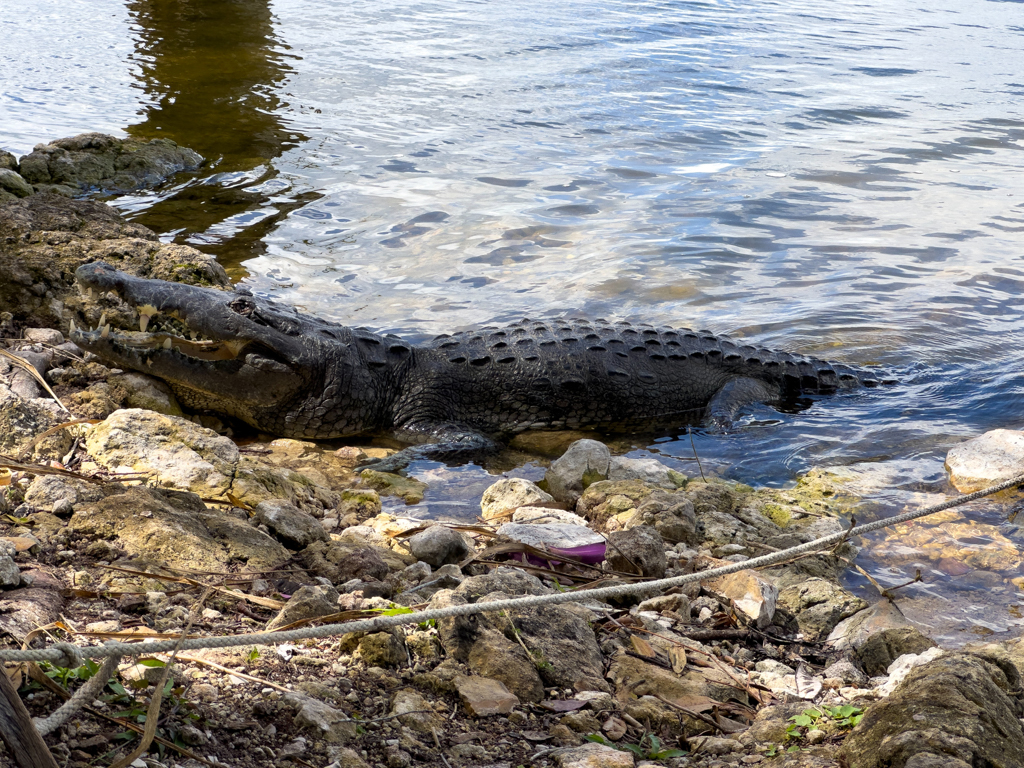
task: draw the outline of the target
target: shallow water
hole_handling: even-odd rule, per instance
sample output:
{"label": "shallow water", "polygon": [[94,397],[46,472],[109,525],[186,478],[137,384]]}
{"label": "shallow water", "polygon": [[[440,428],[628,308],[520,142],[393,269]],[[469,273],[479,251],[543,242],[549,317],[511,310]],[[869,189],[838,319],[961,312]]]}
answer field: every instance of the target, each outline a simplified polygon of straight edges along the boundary
{"label": "shallow water", "polygon": [[[211,162],[203,172],[158,191],[114,203],[169,238],[210,250],[256,290],[335,319],[420,338],[472,324],[576,312],[706,328],[781,348],[893,371],[901,384],[817,401],[796,415],[757,408],[734,434],[693,438],[704,469],[755,484],[784,485],[810,466],[843,465],[875,500],[862,516],[890,514],[946,488],[942,460],[949,445],[989,429],[1024,424],[1021,290],[1024,285],[1024,74],[1024,15],[1016,2],[877,3],[534,1],[516,3],[288,0],[280,2],[43,2],[6,3],[0,19],[0,146],[21,155],[38,142],[87,130],[168,137],[201,151]],[[926,564],[924,584],[905,589],[904,608],[947,641],[1011,629],[1018,623],[1014,586],[980,572],[952,577]],[[434,485],[419,513],[468,513],[489,477],[480,467],[449,469],[426,463],[415,470]],[[633,444],[695,473],[689,440],[638,438]],[[906,581],[923,562],[878,562],[865,553],[858,562],[886,586]],[[968,514],[1018,539],[997,505]],[[538,476],[536,461],[516,471]]]}

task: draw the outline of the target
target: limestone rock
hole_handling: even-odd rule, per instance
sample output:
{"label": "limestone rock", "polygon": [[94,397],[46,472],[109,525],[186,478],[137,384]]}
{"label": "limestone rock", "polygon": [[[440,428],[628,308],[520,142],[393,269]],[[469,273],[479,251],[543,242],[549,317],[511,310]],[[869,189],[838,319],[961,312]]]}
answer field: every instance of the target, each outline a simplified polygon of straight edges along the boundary
{"label": "limestone rock", "polygon": [[871,768],[882,765],[900,768],[930,765],[920,756],[929,755],[962,761],[966,764],[1008,768],[1024,765],[1024,730],[1019,719],[1022,713],[1018,682],[1013,685],[1002,668],[970,653],[954,652],[914,669],[890,697],[869,708],[862,721],[840,748],[840,755],[851,768]]}
{"label": "limestone rock", "polygon": [[319,508],[335,505],[336,495],[301,474],[285,469],[260,463],[241,456],[235,442],[185,419],[139,409],[119,410],[91,429],[86,438],[86,447],[98,463],[115,473],[138,473],[147,477],[150,483],[158,486],[191,491],[205,497],[230,494],[253,505],[267,499],[281,498],[300,506]]}
{"label": "limestone rock", "polygon": [[998,483],[1021,473],[1024,466],[1024,432],[1002,429],[996,429],[954,447],[948,452],[945,465],[953,485],[963,493],[969,493]]}
{"label": "limestone rock", "polygon": [[425,530],[410,537],[406,542],[412,555],[419,560],[425,562],[434,568],[449,564],[457,564],[467,558],[473,550],[463,537],[457,532],[443,525],[432,525]]}
{"label": "limestone rock", "polygon": [[455,678],[456,688],[461,700],[467,711],[471,716],[478,717],[509,714],[521,701],[513,694],[499,680],[478,676],[459,676]]}
{"label": "limestone rock", "polygon": [[198,153],[178,145],[167,139],[154,139],[148,142],[137,139],[121,139],[98,133],[87,133],[57,140],[45,145],[37,145],[32,153],[21,158],[20,169],[23,176],[33,184],[45,185],[52,184],[71,186],[84,193],[96,189],[106,192],[125,192],[155,185],[173,174],[183,170],[195,170],[204,160]]}
{"label": "limestone rock", "polygon": [[605,538],[586,527],[567,523],[535,524],[507,523],[498,527],[498,534],[518,542],[540,548],[547,548],[551,547],[567,549],[595,544],[604,544]]}
{"label": "limestone rock", "polygon": [[20,584],[21,578],[19,567],[12,557],[8,554],[0,554],[0,588],[9,588],[16,587]]}
{"label": "limestone rock", "polygon": [[316,541],[329,541],[329,536],[317,519],[299,509],[291,503],[281,499],[268,499],[257,504],[254,511],[256,519],[267,526],[287,547],[294,549],[301,549]]}
{"label": "limestone rock", "polygon": [[840,622],[828,637],[828,641],[836,651],[852,651],[864,667],[867,674],[873,676],[884,674],[886,669],[898,658],[907,653],[920,653],[936,644],[911,625],[894,604],[884,600],[867,609],[859,612]]}
{"label": "limestone rock", "polygon": [[510,510],[525,506],[555,501],[553,497],[539,488],[533,483],[522,478],[502,478],[485,490],[481,500],[481,512],[483,519],[488,520],[497,517]]}
{"label": "limestone rock", "polygon": [[640,526],[624,531],[611,532],[608,537],[607,559],[610,566],[617,571],[662,579],[665,574],[667,563],[664,543],[657,531],[649,526]]}
{"label": "limestone rock", "polygon": [[358,520],[363,521],[380,513],[382,507],[379,494],[371,489],[354,488],[342,490],[340,500],[337,506],[337,510],[339,517],[343,518],[347,515],[354,514]]}
{"label": "limestone rock", "polygon": [[125,271],[141,276],[197,284],[222,286],[228,283],[227,275],[215,258],[187,246],[161,243],[155,233],[140,225],[128,223],[112,207],[94,201],[65,199],[51,194],[35,194],[0,207],[0,242],[4,242],[4,258],[0,263],[0,311],[10,311],[17,325],[66,329],[73,312],[80,327],[88,321],[93,328],[105,310],[113,320],[116,307],[89,301],[80,294],[74,282],[74,269],[89,261],[103,260]]}
{"label": "limestone rock", "polygon": [[744,570],[704,582],[705,587],[723,600],[731,603],[740,615],[759,629],[763,629],[773,622],[779,594],[778,588],[767,578],[754,570]]}
{"label": "limestone rock", "polygon": [[258,572],[272,570],[288,560],[289,552],[273,539],[232,515],[208,509],[196,494],[142,487],[134,487],[99,500],[79,505],[68,526],[70,530],[80,535],[109,539],[131,556],[153,558],[170,566],[187,570],[220,572],[228,569],[231,563],[243,563],[246,570]]}
{"label": "limestone rock", "polygon": [[841,587],[827,580],[818,578],[809,578],[784,588],[778,594],[778,605],[784,612],[793,617],[797,628],[804,636],[806,642],[818,642],[826,638],[841,621],[869,607],[867,603]]}
{"label": "limestone rock", "polygon": [[610,458],[607,479],[613,481],[637,480],[649,486],[655,486],[673,489],[684,486],[688,480],[686,476],[679,472],[668,467],[656,459],[652,458],[632,458],[616,456]]}
{"label": "limestone rock", "polygon": [[562,768],[633,768],[635,761],[631,753],[596,743],[591,742],[581,746],[560,750],[553,754],[556,765]]}
{"label": "limestone rock", "polygon": [[609,449],[604,444],[594,440],[585,439],[574,442],[562,456],[552,463],[544,478],[549,491],[558,500],[574,504],[588,486],[595,482],[608,479],[611,457]]}
{"label": "limestone rock", "polygon": [[292,594],[285,606],[267,625],[267,631],[271,631],[298,621],[329,615],[338,612],[338,591],[332,587],[318,586],[302,586]]}
{"label": "limestone rock", "polygon": [[388,631],[367,634],[359,639],[356,656],[368,666],[374,666],[386,668],[394,668],[408,661],[408,653],[404,645],[395,632]]}
{"label": "limestone rock", "polygon": [[359,733],[358,723],[347,716],[344,712],[305,694],[299,693],[284,694],[283,701],[298,711],[293,721],[299,726],[312,730],[327,743],[345,743],[355,739]]}
{"label": "limestone rock", "polygon": [[170,387],[164,381],[136,372],[125,372],[125,373],[110,377],[107,382],[113,391],[116,399],[127,407],[143,409],[171,416],[183,416],[182,411]]}
{"label": "limestone rock", "polygon": [[561,523],[587,527],[587,521],[582,517],[574,513],[565,510],[533,506],[525,506],[516,509],[512,516],[512,523],[546,524]]}
{"label": "limestone rock", "polygon": [[[19,396],[0,382],[0,453],[16,453],[23,447],[46,430],[63,422],[66,416],[53,402],[39,399],[28,400]],[[58,459],[71,448],[71,439],[65,429],[37,444],[33,455]]]}
{"label": "limestone rock", "polygon": [[418,733],[431,735],[434,728],[440,729],[444,724],[444,718],[435,712],[430,702],[415,690],[408,688],[404,688],[396,692],[392,699],[390,715],[397,715],[400,722],[405,726]]}

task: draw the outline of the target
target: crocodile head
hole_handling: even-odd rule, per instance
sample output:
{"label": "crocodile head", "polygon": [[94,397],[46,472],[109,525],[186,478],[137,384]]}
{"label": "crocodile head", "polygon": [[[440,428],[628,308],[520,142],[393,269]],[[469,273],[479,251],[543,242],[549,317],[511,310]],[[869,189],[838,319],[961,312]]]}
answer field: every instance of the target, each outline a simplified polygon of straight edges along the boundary
{"label": "crocodile head", "polygon": [[84,293],[113,294],[118,298],[116,316],[135,318],[137,330],[114,329],[102,319],[94,331],[72,328],[70,340],[115,366],[133,369],[165,380],[183,404],[194,409],[226,413],[271,433],[291,437],[323,438],[357,433],[374,427],[379,414],[377,381],[360,344],[354,343],[360,336],[373,337],[257,298],[243,288],[230,292],[131,276],[100,261],[79,267],[75,275]]}

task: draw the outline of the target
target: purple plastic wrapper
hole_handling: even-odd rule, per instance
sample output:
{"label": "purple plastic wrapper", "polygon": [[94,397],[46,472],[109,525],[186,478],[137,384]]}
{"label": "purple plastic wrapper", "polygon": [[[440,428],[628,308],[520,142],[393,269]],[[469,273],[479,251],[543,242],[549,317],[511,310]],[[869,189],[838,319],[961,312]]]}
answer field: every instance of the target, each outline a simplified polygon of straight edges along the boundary
{"label": "purple plastic wrapper", "polygon": [[[559,548],[551,547],[547,550],[553,555],[560,555],[589,564],[596,564],[602,562],[606,557],[606,543],[598,543],[572,548]],[[534,555],[524,555],[530,564],[541,566],[548,563],[556,566],[560,562],[549,558],[541,558]],[[516,553],[510,556],[516,560],[522,561],[524,553]]]}

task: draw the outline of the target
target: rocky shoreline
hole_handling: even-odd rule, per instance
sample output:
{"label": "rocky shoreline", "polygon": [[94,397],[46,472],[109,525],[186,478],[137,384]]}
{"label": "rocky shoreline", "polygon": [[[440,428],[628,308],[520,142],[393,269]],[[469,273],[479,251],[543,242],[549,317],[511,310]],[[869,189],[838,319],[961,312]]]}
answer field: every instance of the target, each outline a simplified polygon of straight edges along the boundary
{"label": "rocky shoreline", "polygon": [[[88,133],[0,166],[37,185],[0,201],[0,422],[0,628],[4,648],[45,644],[39,630],[80,643],[149,636],[233,634],[679,575],[756,557],[843,529],[839,516],[858,503],[836,476],[815,470],[786,492],[684,476],[654,460],[620,458],[594,440],[579,440],[551,465],[542,484],[503,477],[483,494],[478,521],[460,525],[415,519],[424,484],[388,473],[355,471],[362,459],[390,452],[371,445],[336,448],[251,434],[235,441],[217,418],[185,414],[165,385],[141,374],[110,369],[63,340],[70,320],[95,326],[105,309],[73,288],[74,268],[99,258],[137,274],[223,287],[228,279],[214,259],[191,248],[167,244],[99,202],[63,197],[114,183],[63,184],[85,176],[73,168],[116,146]],[[1024,648],[1018,641],[945,651],[908,622],[888,598],[869,606],[838,583],[857,551],[846,542],[834,550],[637,600],[579,602],[462,618],[282,646],[191,652],[173,665],[158,737],[140,766],[509,766],[812,766],[942,768],[1024,766]],[[60,766],[107,764],[138,742],[129,736],[164,669],[126,661],[93,706],[46,738]],[[33,715],[46,716],[91,672],[26,666],[9,671]],[[982,440],[983,468],[951,452],[949,464],[959,488],[1006,473],[1017,432]],[[381,513],[385,494],[410,502],[408,518]],[[169,174],[167,163],[133,177],[151,180]]]}

